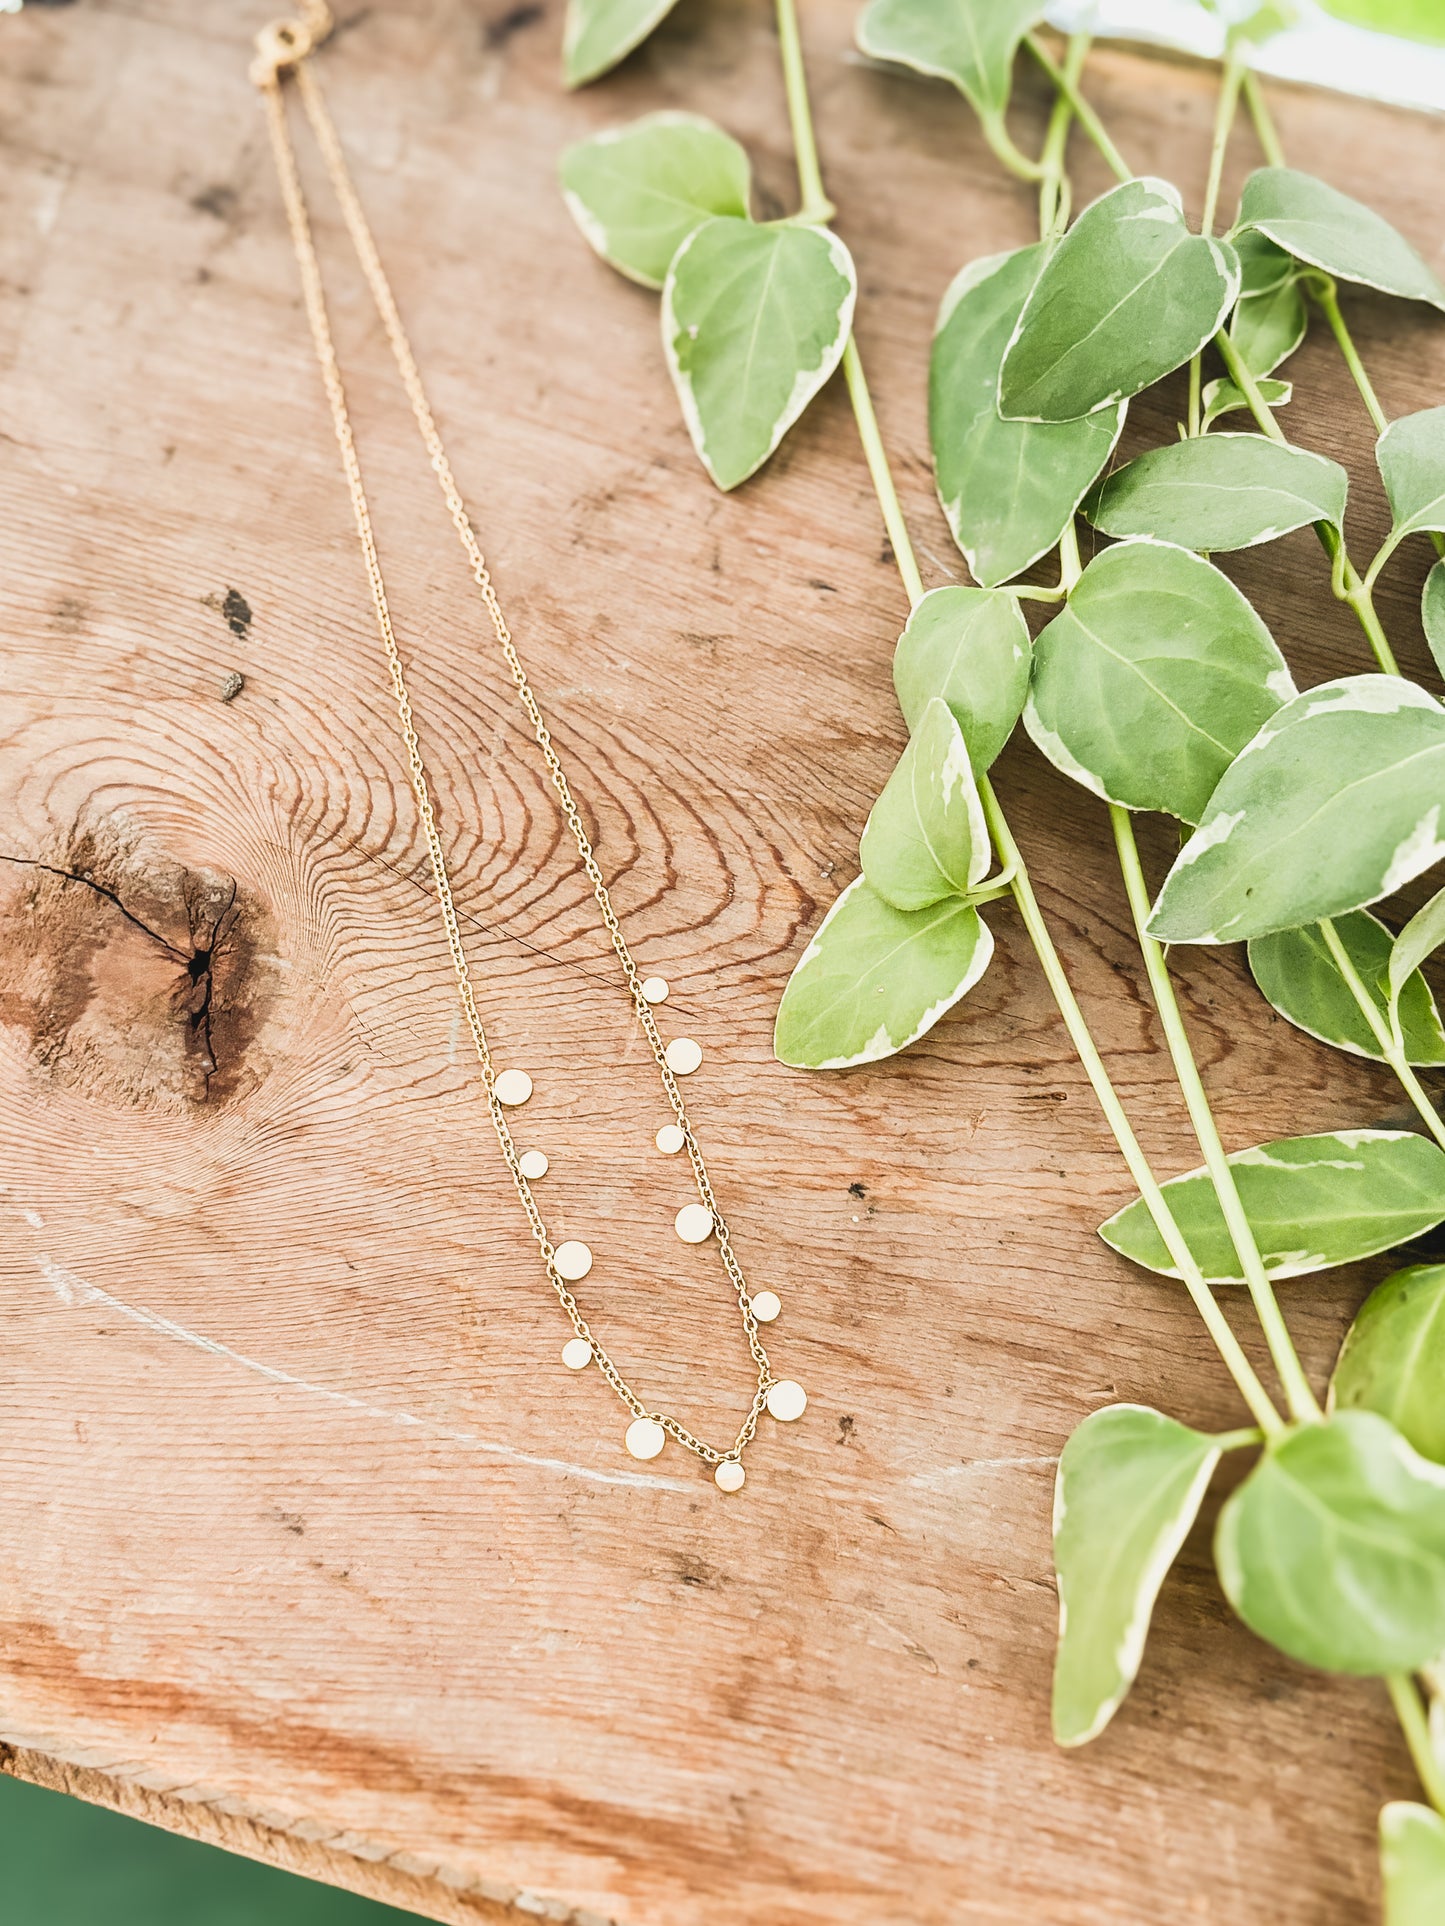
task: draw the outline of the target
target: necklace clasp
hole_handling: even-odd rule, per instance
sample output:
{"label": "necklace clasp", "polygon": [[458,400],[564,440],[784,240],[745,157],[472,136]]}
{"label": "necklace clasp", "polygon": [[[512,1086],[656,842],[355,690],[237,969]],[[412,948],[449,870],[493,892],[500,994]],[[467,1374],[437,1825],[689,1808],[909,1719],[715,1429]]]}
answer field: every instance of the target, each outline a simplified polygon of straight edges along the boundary
{"label": "necklace clasp", "polygon": [[259,87],[274,85],[283,71],[293,68],[310,55],[332,30],[333,16],[325,0],[304,0],[300,18],[273,20],[257,34],[255,42],[257,53],[250,70],[250,78]]}

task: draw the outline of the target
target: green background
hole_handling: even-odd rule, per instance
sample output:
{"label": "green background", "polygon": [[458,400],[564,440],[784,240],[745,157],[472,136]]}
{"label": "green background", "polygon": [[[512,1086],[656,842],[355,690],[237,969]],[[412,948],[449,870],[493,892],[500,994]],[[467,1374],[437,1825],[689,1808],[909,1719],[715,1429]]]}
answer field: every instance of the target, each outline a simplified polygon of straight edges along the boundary
{"label": "green background", "polygon": [[6,1926],[416,1926],[420,1917],[306,1880],[0,1774],[0,1917]]}

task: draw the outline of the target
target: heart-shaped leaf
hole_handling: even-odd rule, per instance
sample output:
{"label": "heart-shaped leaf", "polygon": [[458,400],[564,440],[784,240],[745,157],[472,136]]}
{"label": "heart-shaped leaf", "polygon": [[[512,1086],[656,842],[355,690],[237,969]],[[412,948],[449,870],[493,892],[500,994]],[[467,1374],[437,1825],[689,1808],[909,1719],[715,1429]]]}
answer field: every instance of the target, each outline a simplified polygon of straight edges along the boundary
{"label": "heart-shaped leaf", "polygon": [[[1336,963],[1317,924],[1253,939],[1248,946],[1249,963],[1256,983],[1273,1007],[1301,1030],[1345,1052],[1379,1061],[1384,1060],[1378,1039]],[[1366,910],[1345,913],[1334,921],[1334,929],[1383,1021],[1389,1022],[1387,975],[1395,945],[1391,932]],[[1445,1032],[1435,998],[1417,969],[1401,981],[1400,1024],[1407,1060],[1416,1065],[1445,1065]]]}
{"label": "heart-shaped leaf", "polygon": [[1230,321],[1229,334],[1243,361],[1256,377],[1268,376],[1299,347],[1305,338],[1308,322],[1307,307],[1297,282],[1289,280],[1261,294],[1242,296]]}
{"label": "heart-shaped leaf", "polygon": [[1121,184],[1087,207],[1049,258],[1026,301],[1002,362],[998,408],[1008,418],[1064,422],[1118,404],[1189,360],[1217,331],[1239,292],[1239,264],[1230,245],[1188,232],[1177,190],[1162,180],[1145,178]]}
{"label": "heart-shaped leaf", "polygon": [[1376,444],[1376,458],[1393,513],[1392,541],[1398,541],[1410,533],[1445,530],[1445,405],[1396,419],[1386,429]]}
{"label": "heart-shaped leaf", "polygon": [[[1251,401],[1230,379],[1221,378],[1205,383],[1202,394],[1203,407],[1202,428],[1206,432],[1215,420],[1230,412],[1251,409]],[[1255,383],[1261,398],[1272,410],[1288,405],[1292,398],[1292,385],[1289,381],[1261,378]]]}
{"label": "heart-shaped leaf", "polygon": [[663,285],[663,345],[694,444],[714,481],[724,490],[735,487],[760,467],[839,363],[848,336],[857,290],[852,259],[841,241],[826,229],[782,223],[761,225],[729,216],[706,220],[682,243]]}
{"label": "heart-shaped leaf", "polygon": [[1101,552],[1087,566],[1064,608],[1036,640],[1032,686],[1023,721],[1033,741],[1061,771],[1108,800],[1132,809],[1163,811],[1196,822],[1233,757],[1293,690],[1287,666],[1263,624],[1238,589],[1210,563],[1180,547],[1133,541]]}
{"label": "heart-shaped leaf", "polygon": [[989,868],[991,849],[982,805],[964,737],[945,700],[933,697],[871,812],[861,838],[859,854],[864,876],[874,892],[898,910],[923,910],[951,895],[963,895],[983,880]]}
{"label": "heart-shaped leaf", "polygon": [[897,63],[923,74],[953,82],[985,122],[1001,120],[1011,92],[1013,61],[1023,36],[1044,19],[1046,8],[1035,0],[871,0],[858,21],[856,36],[860,50],[871,58]]}
{"label": "heart-shaped leaf", "polygon": [[1364,675],[1323,684],[1295,698],[1266,723],[1222,777],[1194,834],[1176,859],[1156,903],[1148,928],[1160,941],[1222,943],[1294,928],[1365,906],[1399,889],[1445,855],[1440,829],[1445,800],[1445,710],[1424,691],[1399,677]]}
{"label": "heart-shaped leaf", "polygon": [[1224,1590],[1236,1612],[1255,1633],[1293,1658],[1328,1671],[1368,1676],[1414,1669],[1445,1649],[1445,1471],[1419,1456],[1386,1420],[1372,1413],[1351,1410],[1322,1423],[1301,1426],[1270,1442],[1250,1475],[1223,1505],[1216,1535],[1216,1564]]}
{"label": "heart-shaped leaf", "polygon": [[1085,1744],[1105,1727],[1137,1676],[1158,1591],[1194,1519],[1221,1452],[1216,1441],[1144,1406],[1116,1405],[1094,1412],[1075,1429],[1061,1454],[1055,1489],[1053,1540],[1059,1599],[1059,1639],[1053,1679],[1052,1723],[1055,1741],[1064,1747]]}
{"label": "heart-shaped leaf", "polygon": [[1405,298],[1423,300],[1445,311],[1445,287],[1405,239],[1377,213],[1314,177],[1292,169],[1269,167],[1255,171],[1247,180],[1240,203],[1238,229],[1255,228],[1293,256],[1339,278]]}
{"label": "heart-shaped leaf", "polygon": [[[1276,1140],[1232,1154],[1228,1158],[1248,1220],[1255,1233],[1267,1274],[1278,1279],[1306,1275],[1391,1248],[1445,1220],[1445,1152],[1428,1139],[1410,1132],[1354,1130]],[[1243,1271],[1206,1169],[1167,1181],[1162,1187],[1188,1246],[1210,1283],[1243,1283]],[[1162,1276],[1180,1276],[1142,1199],[1136,1199],[1100,1227],[1099,1235],[1123,1256]]]}
{"label": "heart-shaped leaf", "polygon": [[975,909],[955,897],[922,911],[902,912],[887,903],[860,877],[839,897],[794,970],[785,991],[775,1024],[775,1053],[782,1062],[800,1068],[833,1070],[892,1056],[923,1035],[981,977],[993,953],[993,938]]}
{"label": "heart-shaped leaf", "polygon": [[1002,419],[997,410],[998,379],[1004,353],[1046,253],[1042,243],[970,264],[954,279],[941,304],[930,365],[929,417],[938,493],[954,537],[976,579],[988,587],[1011,579],[1056,545],[1085,492],[1110,457],[1122,427],[1126,403],[1072,422],[1040,423]]}
{"label": "heart-shaped leaf", "polygon": [[1417,1452],[1437,1463],[1445,1463],[1445,1265],[1408,1267],[1386,1278],[1367,1298],[1344,1341],[1332,1379],[1331,1396],[1336,1409],[1366,1408],[1390,1420]]}
{"label": "heart-shaped leaf", "polygon": [[1032,645],[1017,597],[1001,591],[950,585],[928,592],[913,610],[895,651],[892,676],[899,703],[911,731],[917,728],[933,697],[946,701],[965,738],[976,775],[985,773],[1009,739],[1027,697]]}
{"label": "heart-shaped leaf", "polygon": [[[1445,1916],[1445,1820],[1428,1806],[1395,1800],[1382,1809],[1379,1826],[1381,1875],[1384,1899],[1384,1926],[1437,1926]],[[1339,11],[1338,0],[1330,0],[1331,10]],[[1434,0],[1416,0],[1421,9]]]}
{"label": "heart-shaped leaf", "polygon": [[1434,564],[1428,573],[1422,595],[1422,621],[1427,641],[1437,668],[1445,676],[1445,560]]}
{"label": "heart-shaped leaf", "polygon": [[676,0],[568,0],[563,37],[563,73],[566,86],[574,88],[589,82],[615,66],[653,31],[671,10]]}
{"label": "heart-shaped leaf", "polygon": [[1281,444],[1260,435],[1223,433],[1169,443],[1146,452],[1110,475],[1085,503],[1084,514],[1102,531],[1113,536],[1146,536],[1202,551],[1232,551],[1255,545],[1320,521],[1339,527],[1344,514],[1349,475],[1341,465],[1310,451]]}
{"label": "heart-shaped leaf", "polygon": [[683,241],[710,215],[748,216],[749,162],[743,147],[700,115],[661,111],[569,147],[561,159],[560,176],[566,202],[588,243],[609,263],[644,286],[661,289],[670,263]]}

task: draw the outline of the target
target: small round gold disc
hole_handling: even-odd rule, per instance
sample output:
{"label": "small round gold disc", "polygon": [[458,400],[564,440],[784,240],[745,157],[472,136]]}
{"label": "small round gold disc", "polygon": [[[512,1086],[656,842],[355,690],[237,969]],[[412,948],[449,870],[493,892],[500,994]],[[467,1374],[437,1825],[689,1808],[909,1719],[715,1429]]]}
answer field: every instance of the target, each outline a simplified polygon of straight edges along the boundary
{"label": "small round gold disc", "polygon": [[664,1002],[669,995],[669,985],[666,979],[659,976],[650,976],[641,983],[641,992],[647,1003],[655,1005]]}
{"label": "small round gold disc", "polygon": [[513,1107],[525,1104],[533,1093],[533,1084],[530,1075],[523,1070],[509,1069],[498,1074],[494,1083],[494,1090],[499,1102],[506,1106]]}
{"label": "small round gold disc", "polygon": [[722,1459],[715,1468],[714,1479],[719,1488],[725,1492],[735,1492],[744,1486],[746,1474],[741,1462],[731,1459]]}
{"label": "small round gold disc", "polygon": [[593,1258],[591,1250],[585,1243],[578,1241],[567,1241],[557,1248],[554,1255],[554,1263],[558,1274],[568,1282],[579,1281],[587,1276],[592,1266]]}
{"label": "small round gold disc", "polygon": [[666,1155],[675,1154],[683,1149],[686,1141],[682,1128],[675,1124],[665,1124],[657,1131],[655,1139],[657,1148]]}
{"label": "small round gold disc", "polygon": [[648,1417],[639,1417],[630,1424],[625,1435],[625,1445],[628,1452],[635,1458],[646,1461],[655,1458],[661,1451],[666,1441],[666,1432],[660,1424]]}
{"label": "small round gold disc", "polygon": [[665,1051],[665,1058],[668,1066],[675,1075],[684,1076],[693,1073],[701,1063],[703,1054],[700,1046],[695,1040],[685,1037],[676,1037],[668,1044]]}
{"label": "small round gold disc", "polygon": [[523,1176],[530,1181],[535,1181],[546,1175],[549,1168],[549,1161],[546,1155],[539,1150],[528,1150],[522,1154],[519,1160],[519,1167]]}
{"label": "small round gold disc", "polygon": [[562,1351],[562,1360],[569,1370],[581,1371],[591,1363],[593,1356],[592,1346],[587,1340],[580,1337],[574,1337],[565,1344]]}
{"label": "small round gold disc", "polygon": [[675,1219],[675,1228],[680,1240],[690,1244],[698,1244],[706,1240],[712,1233],[714,1226],[713,1213],[701,1203],[691,1203],[679,1210]]}
{"label": "small round gold disc", "polygon": [[807,1399],[803,1387],[795,1381],[785,1380],[773,1383],[768,1389],[765,1402],[769,1413],[777,1420],[787,1422],[793,1421],[801,1417],[806,1407]]}
{"label": "small round gold disc", "polygon": [[775,1321],[781,1312],[781,1302],[778,1296],[770,1291],[761,1291],[751,1297],[750,1304],[754,1318],[760,1323],[766,1324]]}

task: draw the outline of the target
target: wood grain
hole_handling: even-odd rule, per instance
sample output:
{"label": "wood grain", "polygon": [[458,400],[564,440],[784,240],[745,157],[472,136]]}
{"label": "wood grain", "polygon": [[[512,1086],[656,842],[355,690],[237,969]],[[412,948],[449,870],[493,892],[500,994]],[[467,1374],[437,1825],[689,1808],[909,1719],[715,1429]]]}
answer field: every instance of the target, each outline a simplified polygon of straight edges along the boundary
{"label": "wood grain", "polygon": [[[610,1396],[557,1366],[562,1330],[476,1099],[246,58],[261,13],[208,0],[115,0],[0,19],[0,467],[5,535],[0,1160],[7,1395],[0,1403],[0,1730],[16,1770],[456,1921],[508,1916],[648,1926],[1343,1925],[1369,1915],[1376,1805],[1412,1782],[1380,1692],[1292,1667],[1233,1623],[1209,1574],[1207,1517],[1165,1588],[1140,1685],[1106,1737],[1079,1757],[1052,1750],[1045,1716],[1055,1608],[1047,1543],[1053,1458],[1084,1411],[1123,1396],[1222,1426],[1239,1411],[1184,1301],[1129,1272],[1092,1235],[1129,1188],[1015,923],[997,912],[998,960],[965,1006],[904,1060],[840,1078],[795,1077],[770,1059],[771,1012],[807,934],[850,873],[859,824],[902,742],[888,668],[903,610],[842,393],[830,388],[758,482],[718,497],[688,447],[657,347],[655,302],[588,255],[554,190],[557,151],[592,128],[664,104],[709,111],[749,143],[766,209],[793,196],[769,11],[756,0],[691,0],[612,81],[572,99],[556,87],[559,0],[412,0],[348,17],[322,72],[519,640],[585,802],[635,952],[674,984],[668,1015],[708,1051],[689,1095],[746,1266],[786,1299],[774,1356],[810,1389],[808,1419],[756,1448],[745,1498],[725,1502],[680,1454],[633,1468]],[[498,1053],[536,1075],[527,1132],[549,1150],[548,1219],[599,1252],[586,1297],[626,1369],[700,1426],[723,1429],[746,1398],[748,1366],[718,1269],[671,1236],[679,1179],[650,1150],[660,1097],[392,384],[383,346],[328,209],[317,221],[389,578]],[[922,378],[936,297],[961,261],[1030,238],[1030,195],[1000,177],[947,91],[866,70],[849,52],[851,1],[818,0],[804,22],[827,174],[863,276],[859,334],[930,583],[961,574],[931,493]],[[1099,811],[1016,744],[998,780],[1118,1079],[1162,1168],[1197,1162],[1140,989]],[[1189,1021],[1231,1142],[1396,1116],[1390,1083],[1288,1031],[1243,984],[1236,955],[1180,958]],[[1441,123],[1281,92],[1291,158],[1364,192],[1440,263]],[[1132,162],[1201,190],[1212,107],[1209,73],[1103,51],[1090,85]],[[1306,681],[1364,666],[1308,532],[1232,563]],[[1366,555],[1385,526],[1364,417],[1322,339],[1299,356],[1294,420],[1358,478],[1351,542]],[[1352,296],[1350,315],[1392,413],[1433,403],[1445,385],[1439,318]],[[1290,1309],[1316,1383],[1379,1263],[1290,1287]],[[1384,592],[1385,624],[1422,672],[1413,555]],[[1169,434],[1168,395],[1135,410],[1138,439]],[[1044,103],[1028,77],[1018,131],[1039,138]],[[1241,136],[1226,193],[1255,158]]]}

